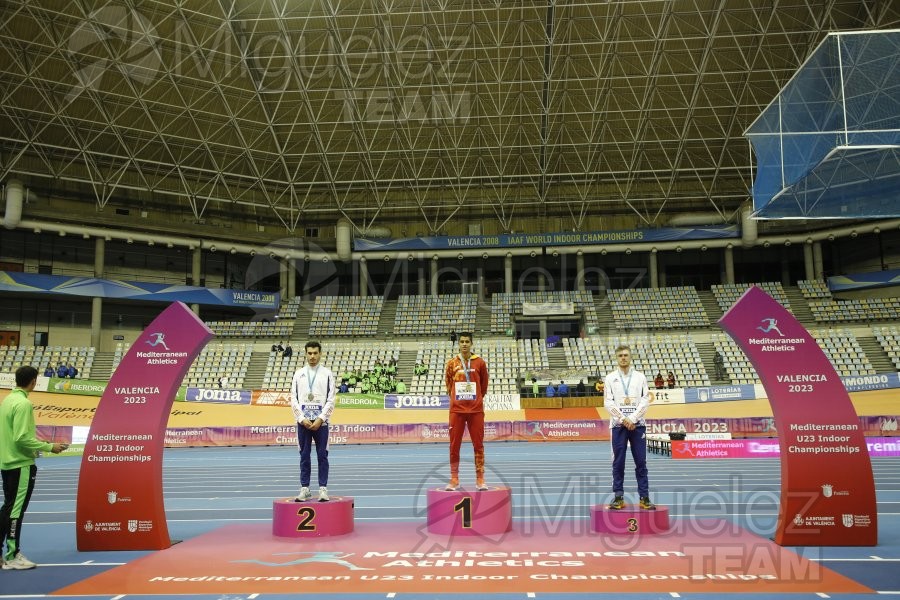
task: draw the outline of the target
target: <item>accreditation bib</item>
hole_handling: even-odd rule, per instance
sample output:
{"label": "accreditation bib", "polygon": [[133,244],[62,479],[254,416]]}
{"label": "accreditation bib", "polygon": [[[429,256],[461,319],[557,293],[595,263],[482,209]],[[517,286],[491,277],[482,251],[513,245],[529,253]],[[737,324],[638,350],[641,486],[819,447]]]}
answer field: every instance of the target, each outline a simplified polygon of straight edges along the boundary
{"label": "accreditation bib", "polygon": [[477,386],[475,381],[457,381],[455,384],[455,396],[457,401],[475,401],[477,398]]}

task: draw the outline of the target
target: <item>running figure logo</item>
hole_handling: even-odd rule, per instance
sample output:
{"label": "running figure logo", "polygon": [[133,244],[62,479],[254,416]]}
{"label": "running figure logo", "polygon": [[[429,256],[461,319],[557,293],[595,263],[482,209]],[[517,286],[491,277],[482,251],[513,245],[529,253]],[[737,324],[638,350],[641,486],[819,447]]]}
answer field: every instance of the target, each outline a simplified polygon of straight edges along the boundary
{"label": "running figure logo", "polygon": [[777,320],[773,318],[766,318],[762,319],[762,323],[766,324],[765,328],[761,325],[756,328],[766,334],[767,334],[774,330],[780,337],[784,337],[784,334],[780,330],[777,325]]}
{"label": "running figure logo", "polygon": [[289,552],[285,553],[274,553],[273,556],[296,555],[308,555],[307,557],[279,563],[279,562],[262,561],[257,559],[234,560],[230,562],[239,563],[251,563],[266,566],[275,567],[290,566],[309,563],[324,563],[335,564],[346,567],[350,570],[374,570],[370,568],[359,567],[345,559],[353,555],[353,553],[342,554],[339,552]]}
{"label": "running figure logo", "polygon": [[153,340],[147,340],[146,343],[155,348],[156,346],[161,345],[166,351],[170,351],[164,340],[165,334],[158,332],[156,333],[150,334]]}

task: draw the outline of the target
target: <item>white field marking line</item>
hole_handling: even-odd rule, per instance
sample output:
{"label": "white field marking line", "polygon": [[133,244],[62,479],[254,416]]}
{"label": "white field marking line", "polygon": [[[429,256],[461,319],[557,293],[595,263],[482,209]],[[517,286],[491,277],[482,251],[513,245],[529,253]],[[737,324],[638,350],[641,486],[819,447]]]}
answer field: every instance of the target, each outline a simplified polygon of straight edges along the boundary
{"label": "white field marking line", "polygon": [[253,600],[259,596],[259,594],[257,593],[255,593],[248,596],[248,600]]}
{"label": "white field marking line", "polygon": [[124,594],[120,594],[120,595],[115,596],[109,600],[120,600],[126,596]]}
{"label": "white field marking line", "polygon": [[819,562],[900,562],[900,558],[878,558],[872,557],[870,558],[809,558],[808,560]]}
{"label": "white field marking line", "polygon": [[679,598],[681,597],[679,593],[675,592],[669,592],[670,596],[674,598]]}
{"label": "white field marking line", "polygon": [[396,593],[391,592],[386,595],[387,598],[394,598],[396,595]]}
{"label": "white field marking line", "polygon": [[817,592],[816,595],[821,598],[829,598],[831,597],[827,594],[821,592]]}
{"label": "white field marking line", "polygon": [[40,566],[120,566],[128,563],[123,562],[97,562],[93,560],[90,560],[77,563],[40,563]]}
{"label": "white field marking line", "polygon": [[531,598],[536,598],[535,593],[531,592],[528,592],[526,595],[526,597]]}

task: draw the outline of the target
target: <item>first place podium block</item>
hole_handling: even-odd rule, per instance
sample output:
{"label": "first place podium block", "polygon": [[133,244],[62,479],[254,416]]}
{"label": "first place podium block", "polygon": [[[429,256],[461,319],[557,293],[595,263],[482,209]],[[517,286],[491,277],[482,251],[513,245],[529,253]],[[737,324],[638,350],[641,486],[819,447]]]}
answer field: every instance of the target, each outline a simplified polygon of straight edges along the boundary
{"label": "first place podium block", "polygon": [[304,538],[343,535],[354,531],[354,499],[350,497],[333,497],[329,502],[320,502],[313,500],[298,502],[291,498],[277,499],[273,502],[273,535],[288,538]]}
{"label": "first place podium block", "polygon": [[597,533],[637,535],[657,534],[669,531],[669,508],[662,506],[657,506],[656,510],[643,510],[637,507],[628,507],[618,510],[609,509],[606,505],[597,505],[592,507],[590,511],[591,531]]}
{"label": "first place podium block", "polygon": [[504,533],[512,529],[511,490],[506,487],[492,487],[487,490],[479,491],[431,489],[427,491],[427,528],[430,533],[459,536],[484,536]]}

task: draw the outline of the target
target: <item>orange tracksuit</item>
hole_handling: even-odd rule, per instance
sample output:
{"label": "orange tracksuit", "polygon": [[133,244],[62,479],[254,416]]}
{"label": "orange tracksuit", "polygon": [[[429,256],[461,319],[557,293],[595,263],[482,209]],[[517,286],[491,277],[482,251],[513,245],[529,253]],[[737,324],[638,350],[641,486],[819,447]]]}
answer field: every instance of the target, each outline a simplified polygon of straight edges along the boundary
{"label": "orange tracksuit", "polygon": [[[484,478],[484,413],[483,400],[488,388],[489,377],[486,363],[483,358],[473,353],[467,362],[458,354],[447,362],[445,370],[445,380],[447,392],[450,399],[449,425],[450,445],[450,464],[451,478],[458,481],[461,442],[467,426],[473,446],[475,461],[476,479],[482,482]],[[468,381],[476,385],[471,398],[466,398],[464,393],[457,397],[457,382],[467,382],[466,370],[468,370]]]}

